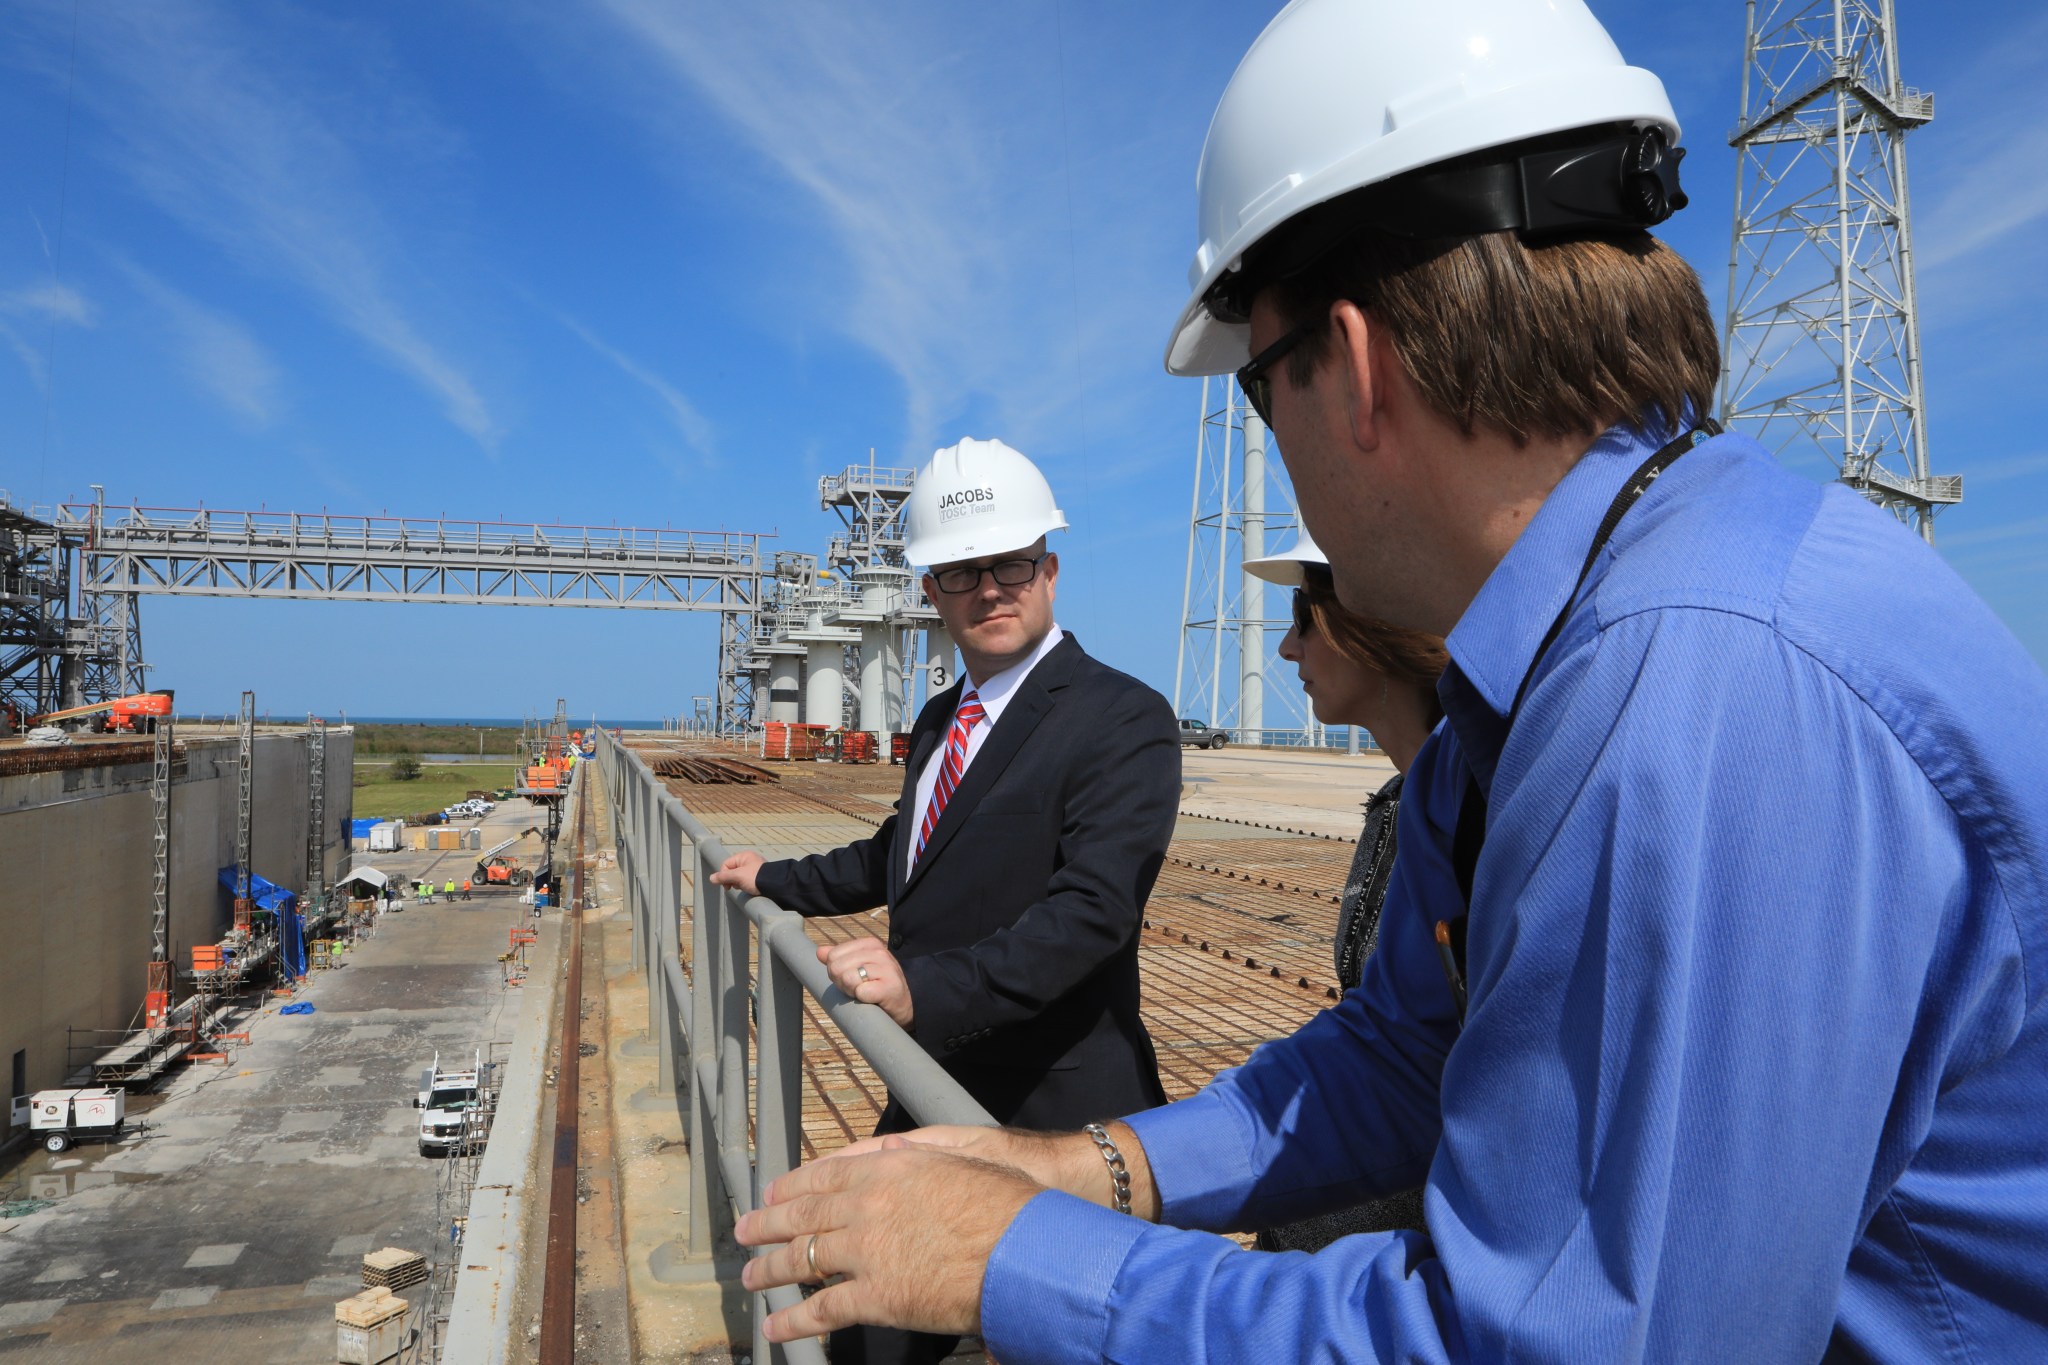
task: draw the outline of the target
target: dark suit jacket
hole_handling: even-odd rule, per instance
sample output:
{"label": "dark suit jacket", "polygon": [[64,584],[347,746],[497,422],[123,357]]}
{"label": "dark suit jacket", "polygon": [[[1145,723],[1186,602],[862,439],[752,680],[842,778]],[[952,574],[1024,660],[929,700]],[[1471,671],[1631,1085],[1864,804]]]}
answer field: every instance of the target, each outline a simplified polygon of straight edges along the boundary
{"label": "dark suit jacket", "polygon": [[[1178,727],[1170,706],[1155,690],[1088,657],[1070,636],[1059,643],[1020,684],[971,763],[907,881],[903,869],[922,811],[914,808],[918,776],[945,741],[964,683],[933,697],[914,723],[899,810],[871,838],[825,854],[764,864],[757,873],[760,894],[804,915],[842,915],[890,906],[889,946],[904,968],[912,999],[916,1040],[1002,1123],[1064,1130],[1164,1103],[1152,1044],[1140,1020],[1137,944],[1143,910],[1173,831],[1180,790]],[[882,1130],[914,1126],[893,1101]]]}

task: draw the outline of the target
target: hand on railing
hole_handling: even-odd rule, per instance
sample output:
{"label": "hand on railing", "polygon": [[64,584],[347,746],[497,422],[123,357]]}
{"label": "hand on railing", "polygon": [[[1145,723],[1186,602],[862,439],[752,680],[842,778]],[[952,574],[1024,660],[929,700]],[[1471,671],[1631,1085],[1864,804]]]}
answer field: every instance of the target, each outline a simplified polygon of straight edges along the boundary
{"label": "hand on railing", "polygon": [[741,1216],[734,1231],[741,1244],[751,1246],[782,1245],[744,1265],[742,1283],[756,1293],[780,1285],[841,1281],[766,1319],[766,1334],[771,1342],[785,1342],[861,1323],[944,1334],[979,1331],[982,1282],[990,1253],[1018,1212],[1041,1187],[1015,1168],[928,1147],[903,1144],[856,1158],[815,1162],[776,1180],[764,1194],[765,1206]]}
{"label": "hand on railing", "polygon": [[905,975],[899,962],[879,938],[864,935],[848,941],[818,948],[818,957],[839,989],[853,999],[880,1007],[901,1029],[910,1030],[913,1019],[913,1005]]}
{"label": "hand on railing", "polygon": [[710,879],[714,885],[736,889],[750,897],[759,895],[756,880],[758,870],[766,861],[757,851],[745,850],[728,857]]}

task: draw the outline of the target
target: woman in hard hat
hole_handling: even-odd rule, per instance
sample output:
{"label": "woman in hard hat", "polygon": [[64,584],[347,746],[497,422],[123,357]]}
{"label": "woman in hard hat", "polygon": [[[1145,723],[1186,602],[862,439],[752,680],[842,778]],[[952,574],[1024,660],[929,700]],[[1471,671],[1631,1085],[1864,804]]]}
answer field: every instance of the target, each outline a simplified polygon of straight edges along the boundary
{"label": "woman in hard hat", "polygon": [[[1281,657],[1293,662],[1319,722],[1365,728],[1398,771],[1367,801],[1365,820],[1343,894],[1334,951],[1334,967],[1341,993],[1355,989],[1377,944],[1379,923],[1396,851],[1396,819],[1404,773],[1442,714],[1435,686],[1449,660],[1441,637],[1398,627],[1347,610],[1338,601],[1326,556],[1304,529],[1293,547],[1280,553],[1244,562],[1245,572],[1293,590],[1293,623],[1278,649]],[[1280,1226],[1259,1233],[1261,1249],[1313,1251],[1351,1233],[1424,1227],[1420,1188]]]}

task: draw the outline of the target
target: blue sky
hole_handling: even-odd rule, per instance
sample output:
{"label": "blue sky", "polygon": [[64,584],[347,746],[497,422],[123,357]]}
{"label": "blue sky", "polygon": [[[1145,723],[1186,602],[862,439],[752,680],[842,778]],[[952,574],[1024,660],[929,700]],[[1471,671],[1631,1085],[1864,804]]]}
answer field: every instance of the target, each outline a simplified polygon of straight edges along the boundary
{"label": "blue sky", "polygon": [[[819,550],[837,522],[816,506],[816,477],[867,457],[908,465],[964,435],[1000,436],[1041,462],[1069,515],[1059,618],[1101,657],[1171,688],[1200,383],[1166,377],[1158,361],[1193,247],[1193,172],[1210,109],[1274,3],[693,5],[623,0],[568,6],[526,0],[399,6],[24,1],[0,21],[0,480],[17,504],[84,497],[93,482],[124,502],[778,531],[781,548]],[[1966,476],[1967,501],[1940,521],[1940,548],[2034,652],[2048,659],[2048,443],[2039,373],[2048,324],[2048,116],[2035,91],[2048,69],[2048,14],[2029,4],[1900,2],[1904,74],[1939,98],[1937,121],[1909,141],[1934,469]],[[714,681],[712,621],[676,614],[150,600],[144,606],[152,679],[195,708],[224,709],[247,686],[270,712],[515,715],[566,695],[577,714],[674,715]],[[1627,56],[1663,74],[1687,132],[1690,207],[1663,234],[1699,268],[1718,313],[1726,284],[1742,5],[1593,0]]]}

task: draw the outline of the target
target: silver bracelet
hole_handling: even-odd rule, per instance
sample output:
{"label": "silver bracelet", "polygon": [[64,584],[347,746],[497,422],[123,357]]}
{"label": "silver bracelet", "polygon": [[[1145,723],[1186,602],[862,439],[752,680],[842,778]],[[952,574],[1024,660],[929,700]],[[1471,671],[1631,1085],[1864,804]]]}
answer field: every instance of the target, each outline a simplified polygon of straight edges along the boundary
{"label": "silver bracelet", "polygon": [[1084,1126],[1084,1130],[1096,1145],[1106,1164],[1113,1189],[1113,1209],[1128,1216],[1132,1213],[1130,1172],[1122,1153],[1102,1125],[1092,1123]]}

